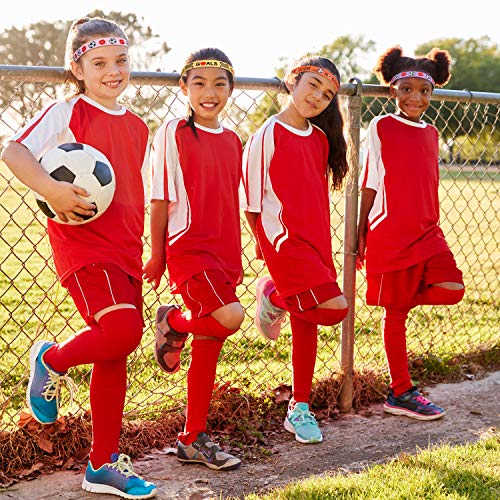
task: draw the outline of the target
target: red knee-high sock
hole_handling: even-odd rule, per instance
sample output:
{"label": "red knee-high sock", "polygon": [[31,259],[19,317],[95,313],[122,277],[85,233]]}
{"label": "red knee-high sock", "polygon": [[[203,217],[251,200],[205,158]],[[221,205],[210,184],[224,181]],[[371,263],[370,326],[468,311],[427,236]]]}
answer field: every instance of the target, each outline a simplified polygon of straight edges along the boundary
{"label": "red knee-high sock", "polygon": [[[312,324],[327,326],[332,326],[341,322],[346,316],[348,312],[348,308],[341,309],[321,308],[315,307],[302,312],[298,312],[294,311],[293,314]],[[287,310],[287,306],[286,302],[282,297],[278,296],[276,292],[272,292],[269,297],[272,304],[279,308]]]}
{"label": "red knee-high sock", "polygon": [[400,395],[412,387],[412,384],[409,372],[408,361],[406,346],[406,321],[408,314],[408,310],[386,308],[382,323],[384,345],[391,379],[391,387],[396,397]]}
{"label": "red knee-high sock", "polygon": [[417,296],[417,305],[452,305],[461,301],[465,292],[464,288],[456,290],[454,289],[448,289],[438,286],[431,286],[433,285],[427,287],[424,291]]}
{"label": "red knee-high sock", "polygon": [[127,381],[127,357],[112,361],[94,363],[90,387],[90,401],[92,421],[92,446],[90,454],[90,460],[95,470],[105,463],[109,463],[111,454],[118,452],[120,433],[121,429]]}
{"label": "red knee-high sock", "polygon": [[99,320],[98,324],[94,324],[79,331],[74,336],[60,344],[52,347],[44,355],[44,360],[50,367],[59,372],[66,372],[70,367],[79,365],[120,359],[129,355],[137,346],[140,342],[143,331],[142,319],[139,312],[135,309],[119,309],[107,313]]}
{"label": "red knee-high sock", "polygon": [[305,321],[315,324],[315,325],[332,326],[341,322],[346,316],[348,312],[348,308],[341,309],[321,308],[315,307],[299,313],[293,313]]}
{"label": "red knee-high sock", "polygon": [[189,314],[185,314],[178,309],[173,309],[168,316],[168,324],[175,330],[182,332],[188,332],[194,335],[203,335],[220,338],[222,340],[239,330],[237,329],[232,330],[225,327],[220,323],[210,314],[197,318],[191,318]]}
{"label": "red knee-high sock", "polygon": [[317,327],[316,325],[302,319],[294,314],[290,314],[290,319],[292,334],[292,356],[293,378],[293,398],[295,401],[308,403],[310,396],[315,366],[317,351]]}
{"label": "red knee-high sock", "polygon": [[179,434],[179,440],[185,444],[190,444],[195,440],[199,432],[206,432],[206,423],[214,386],[218,358],[224,341],[217,339],[198,339],[195,337],[191,344],[191,360],[187,377],[187,404],[185,428],[184,432]]}

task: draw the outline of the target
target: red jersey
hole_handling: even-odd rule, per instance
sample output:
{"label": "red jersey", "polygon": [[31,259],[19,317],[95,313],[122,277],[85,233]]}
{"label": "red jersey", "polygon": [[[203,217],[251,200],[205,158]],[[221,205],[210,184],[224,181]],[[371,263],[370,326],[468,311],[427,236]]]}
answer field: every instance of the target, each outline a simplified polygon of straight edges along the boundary
{"label": "red jersey", "polygon": [[242,269],[241,254],[241,232],[238,201],[238,188],[241,178],[241,167],[242,145],[237,133],[223,127],[212,129],[196,124],[197,138],[185,119],[175,119],[160,126],[154,138],[152,149],[152,185],[151,200],[169,200],[166,251],[167,264],[172,292],[177,292],[178,286],[196,274],[209,269],[220,269],[234,286],[239,280]]}
{"label": "red jersey", "polygon": [[424,122],[417,123],[395,115],[391,114],[374,118],[368,127],[368,150],[360,181],[361,188],[369,188],[376,191],[374,203],[368,218],[368,230],[366,244],[366,264],[367,272],[380,273],[406,268],[449,249],[439,224],[439,203],[438,192],[439,180],[438,157],[438,133],[436,128]]}
{"label": "red jersey", "polygon": [[137,279],[142,280],[142,241],[145,205],[144,179],[147,172],[148,129],[142,119],[123,107],[115,112],[81,94],[68,100],[53,103],[39,113],[11,139],[25,145],[38,160],[49,150],[62,143],[78,142],[90,145],[102,152],[110,161],[115,172],[116,186],[114,197],[108,209],[97,219],[82,225],[67,225],[48,220],[48,231],[57,273],[62,281],[75,271],[91,263],[104,262],[114,263],[127,273]]}
{"label": "red jersey", "polygon": [[245,211],[260,213],[257,222],[257,236],[265,261],[279,294],[289,296],[332,281],[336,281],[336,272],[333,264],[330,221],[330,210],[328,164],[329,145],[326,136],[320,129],[312,125],[305,131],[296,129],[280,121],[273,115],[250,138],[245,148],[243,160],[243,186],[240,205]]}

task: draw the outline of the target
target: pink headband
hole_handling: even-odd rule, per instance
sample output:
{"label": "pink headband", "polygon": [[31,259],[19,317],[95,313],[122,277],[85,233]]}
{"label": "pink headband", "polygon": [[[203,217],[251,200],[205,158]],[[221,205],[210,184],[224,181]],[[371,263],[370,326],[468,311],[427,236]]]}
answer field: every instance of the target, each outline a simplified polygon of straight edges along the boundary
{"label": "pink headband", "polygon": [[428,74],[424,72],[411,70],[413,71],[405,71],[394,75],[390,81],[390,85],[392,85],[396,80],[404,78],[411,78],[411,77],[424,79],[430,82],[434,88],[435,84],[434,79]]}
{"label": "pink headband", "polygon": [[92,40],[84,44],[78,49],[73,53],[73,59],[75,62],[84,54],[88,51],[103,46],[120,45],[128,47],[128,42],[125,38],[117,37],[104,37],[98,39]]}
{"label": "pink headband", "polygon": [[338,80],[335,75],[326,69],[318,66],[306,65],[300,66],[295,68],[291,70],[291,73],[297,74],[305,72],[311,72],[319,74],[325,77],[331,81],[334,85],[337,93],[340,87],[340,84]]}

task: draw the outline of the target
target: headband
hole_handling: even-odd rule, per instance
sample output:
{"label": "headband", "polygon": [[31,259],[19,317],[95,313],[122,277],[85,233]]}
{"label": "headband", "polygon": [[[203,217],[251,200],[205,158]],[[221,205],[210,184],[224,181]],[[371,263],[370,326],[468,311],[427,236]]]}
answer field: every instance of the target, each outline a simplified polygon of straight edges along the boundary
{"label": "headband", "polygon": [[73,59],[75,62],[84,54],[88,51],[100,47],[105,46],[120,45],[128,47],[128,42],[125,38],[117,37],[106,37],[92,40],[84,44],[78,49],[73,53]]}
{"label": "headband", "polygon": [[325,77],[331,81],[334,85],[337,93],[339,91],[340,85],[339,81],[333,73],[324,68],[317,66],[306,65],[304,66],[300,66],[295,68],[291,70],[291,73],[297,74],[305,72],[311,72],[319,74]]}
{"label": "headband", "polygon": [[412,77],[425,79],[431,83],[433,87],[435,86],[435,82],[433,78],[428,74],[424,72],[418,71],[413,71],[415,70],[411,71],[405,71],[397,74],[392,77],[389,83],[391,85],[397,80],[399,79]]}
{"label": "headband", "polygon": [[228,71],[234,76],[234,71],[233,67],[229,64],[225,62],[217,60],[198,60],[186,64],[182,70],[181,75],[182,76],[192,69],[212,67],[221,68]]}

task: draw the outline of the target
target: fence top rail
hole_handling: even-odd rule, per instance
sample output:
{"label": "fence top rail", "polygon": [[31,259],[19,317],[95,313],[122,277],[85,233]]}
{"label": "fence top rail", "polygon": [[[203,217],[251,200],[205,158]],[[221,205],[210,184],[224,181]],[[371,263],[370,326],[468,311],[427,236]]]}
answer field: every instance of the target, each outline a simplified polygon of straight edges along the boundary
{"label": "fence top rail", "polygon": [[[11,81],[64,83],[65,79],[65,70],[61,67],[4,65],[0,65],[0,80]],[[472,91],[466,89],[460,90],[435,89],[432,95],[432,99],[459,102],[466,102],[500,104],[500,93]],[[175,73],[151,72],[137,71],[131,73],[131,83],[141,85],[178,86],[179,74]],[[235,87],[239,89],[284,92],[284,87],[282,81],[276,77],[270,78],[235,77]],[[358,94],[367,97],[389,97],[389,90],[386,86],[370,84],[358,84],[354,82],[341,84],[340,94],[350,96]]]}

